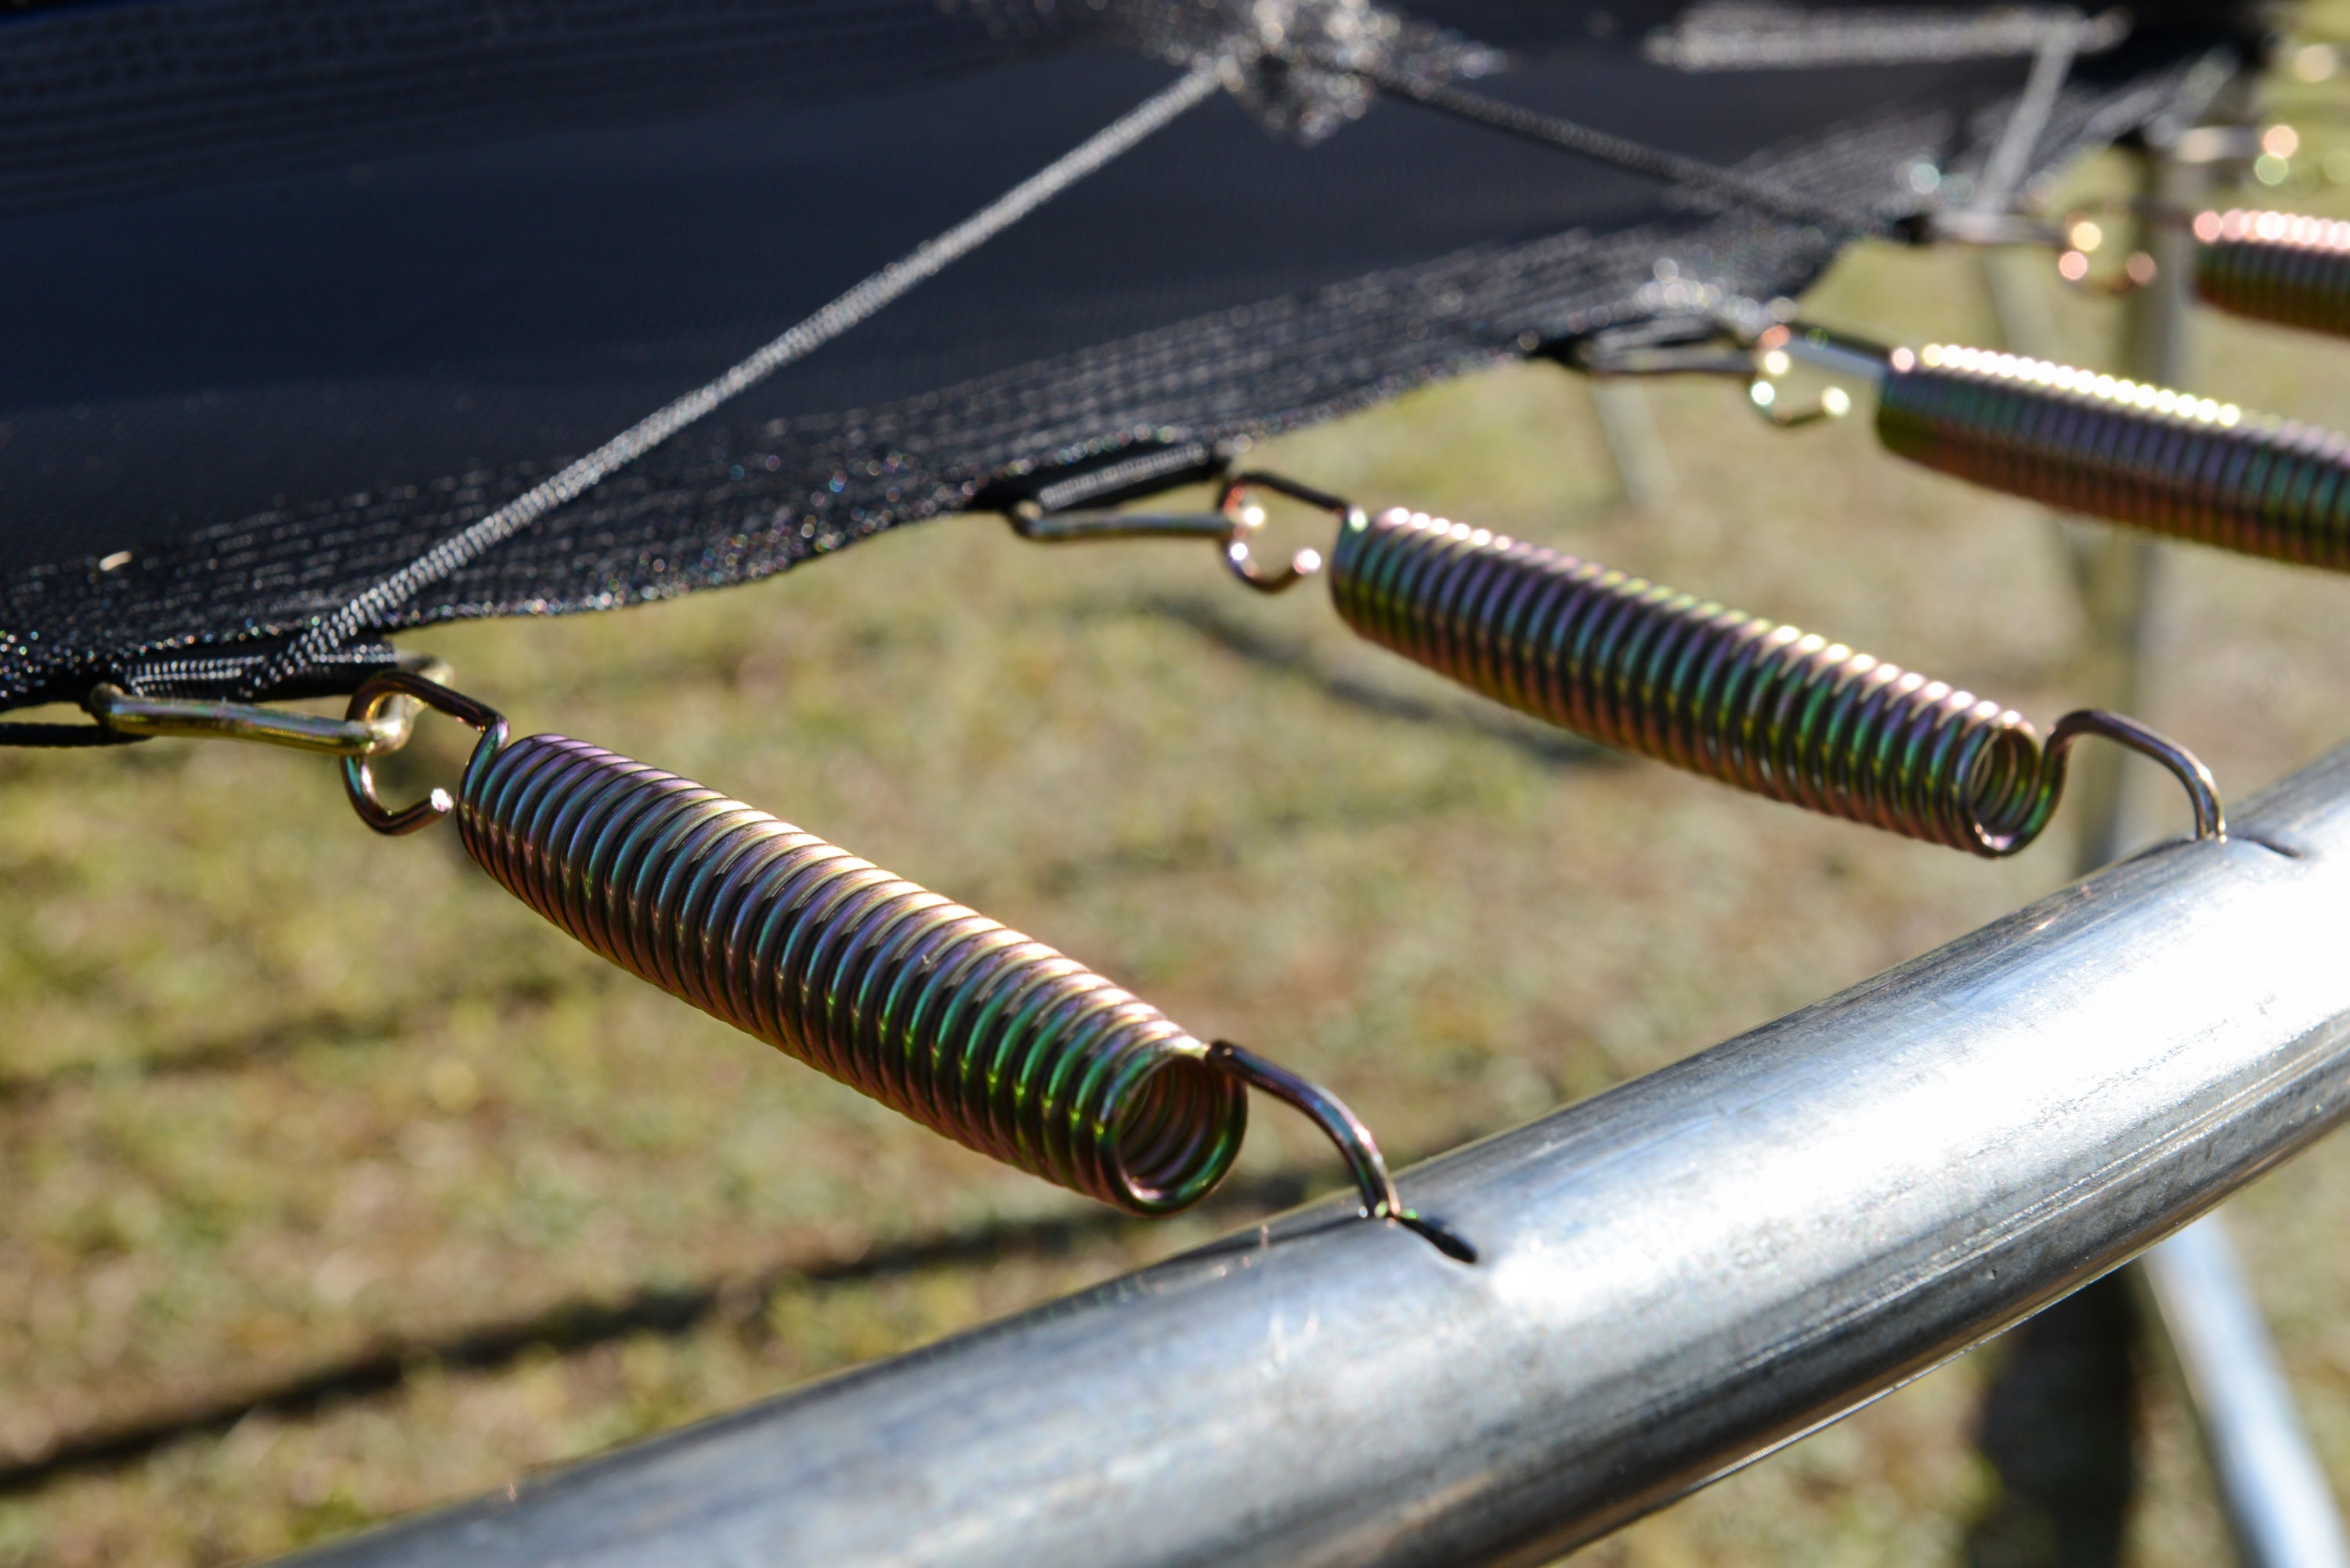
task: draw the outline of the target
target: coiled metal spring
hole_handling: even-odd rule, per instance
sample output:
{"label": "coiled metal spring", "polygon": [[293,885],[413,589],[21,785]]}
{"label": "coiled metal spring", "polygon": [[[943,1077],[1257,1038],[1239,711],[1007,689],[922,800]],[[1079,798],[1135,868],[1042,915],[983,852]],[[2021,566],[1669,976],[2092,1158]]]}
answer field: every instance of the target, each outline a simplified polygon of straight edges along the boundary
{"label": "coiled metal spring", "polygon": [[1136,1213],[1171,1212],[1202,1197],[1229,1168],[1246,1127],[1243,1086],[1207,1065],[1207,1047],[1148,1004],[1046,946],[717,792],[579,741],[542,734],[516,742],[466,775],[455,815],[468,853],[512,892],[605,958],[970,1147]]}
{"label": "coiled metal spring", "polygon": [[2350,337],[2350,223],[2266,211],[2232,210],[2199,213],[2191,223],[2198,242],[2193,286],[2199,299],[2235,315],[2336,336]]}
{"label": "coiled metal spring", "polygon": [[1473,1262],[1473,1248],[1402,1206],[1368,1129],[1319,1086],[1227,1042],[1201,1043],[1151,1006],[1050,948],[716,791],[581,741],[544,734],[506,744],[506,722],[494,711],[405,670],[374,676],[351,700],[350,722],[369,724],[384,706],[407,698],[455,716],[482,733],[453,801],[444,791],[396,814],[378,800],[368,753],[346,757],[346,783],[361,820],[386,834],[409,833],[454,811],[467,853],[515,896],[608,961],[972,1148],[1135,1214],[1169,1214],[1201,1199],[1229,1169],[1245,1133],[1249,1085],[1276,1096],[1311,1116],[1345,1155],[1368,1215],[1403,1222],[1455,1258]]}
{"label": "coiled metal spring", "polygon": [[2181,749],[2120,716],[2085,710],[2062,718],[2044,744],[2020,713],[1821,639],[1537,545],[1417,513],[1346,517],[1328,569],[1336,611],[1358,634],[1514,708],[1599,741],[1785,802],[1990,857],[2016,853],[2046,826],[2063,788],[2067,748],[2081,734],[2103,734],[2161,760],[2189,788],[2202,836],[2224,832],[2219,800],[2207,770]]}
{"label": "coiled metal spring", "polygon": [[2250,420],[2235,406],[2051,363],[1970,348],[1930,345],[1915,355],[1898,350],[1879,386],[1877,431],[1886,448],[1921,465],[2045,504],[2251,555],[2336,569],[2350,569],[2350,442],[2332,432],[2290,421]]}

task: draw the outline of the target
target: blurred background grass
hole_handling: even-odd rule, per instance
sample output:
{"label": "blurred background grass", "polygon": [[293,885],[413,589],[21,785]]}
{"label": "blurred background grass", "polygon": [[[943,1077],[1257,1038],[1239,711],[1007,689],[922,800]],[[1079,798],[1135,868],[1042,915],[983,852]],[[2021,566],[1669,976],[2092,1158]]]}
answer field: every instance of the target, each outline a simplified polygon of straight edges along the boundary
{"label": "blurred background grass", "polygon": [[[1328,1152],[1297,1122],[1263,1115],[1230,1192],[1180,1220],[1130,1223],[958,1149],[599,963],[484,880],[446,832],[392,843],[359,830],[328,765],[256,748],[164,742],[100,753],[0,755],[0,1564],[216,1563],[286,1550],[759,1397],[1070,1291],[1339,1183]],[[1999,866],[1807,815],[1548,733],[1351,639],[1315,592],[1266,602],[1234,590],[1204,546],[1042,550],[976,517],[911,528],[766,584],[576,621],[462,626],[416,635],[517,724],[589,736],[747,798],[1087,960],[1189,1024],[1256,1044],[1331,1084],[1406,1162],[1646,1072],[1927,950],[2065,880],[2063,836]],[[2076,701],[2081,625],[2046,519],[1884,458],[1864,424],[1775,434],[1719,383],[1648,389],[1679,489],[1646,512],[1620,500],[1585,385],[1534,366],[1474,379],[1274,445],[1266,462],[1378,504],[1405,503],[1548,543],[1810,628],[2050,718]],[[1955,1563],[1999,1484],[1971,1444],[1992,1345],[1586,1552],[1591,1564]],[[2171,555],[2146,716],[2193,745],[2241,794],[2350,737],[2350,630],[2338,580],[2184,549]],[[2236,1204],[2239,1236],[2336,1489],[2350,1493],[2350,1149],[2336,1140],[2268,1179]],[[1806,304],[1813,318],[1887,337],[1997,340],[1974,259],[1862,248]],[[2203,318],[2199,390],[2338,425],[2350,421],[2350,348]],[[2176,1395],[2153,1378],[2126,1561],[2147,1568],[2219,1560],[2220,1532]],[[2072,358],[2111,363],[2113,308],[2052,295]],[[444,727],[398,761],[396,784],[454,778],[463,749]]]}

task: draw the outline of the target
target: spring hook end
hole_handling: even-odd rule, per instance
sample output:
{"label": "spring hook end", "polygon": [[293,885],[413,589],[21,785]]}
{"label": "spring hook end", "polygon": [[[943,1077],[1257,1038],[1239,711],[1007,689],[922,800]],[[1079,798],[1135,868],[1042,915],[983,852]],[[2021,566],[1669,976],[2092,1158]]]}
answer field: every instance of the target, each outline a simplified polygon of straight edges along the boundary
{"label": "spring hook end", "polygon": [[1218,497],[1217,513],[1230,520],[1231,531],[1226,539],[1223,561],[1238,580],[1267,595],[1282,592],[1321,571],[1326,561],[1323,552],[1307,547],[1295,552],[1286,566],[1274,572],[1260,571],[1253,559],[1250,539],[1265,520],[1263,509],[1244,500],[1251,489],[1261,488],[1321,510],[1338,519],[1343,529],[1367,526],[1363,509],[1336,495],[1275,473],[1247,471],[1227,479]]}
{"label": "spring hook end", "polygon": [[1475,1263],[1478,1254],[1473,1245],[1440,1221],[1405,1207],[1370,1130],[1349,1107],[1320,1085],[1231,1042],[1220,1040],[1208,1045],[1206,1062],[1302,1112],[1327,1136],[1345,1159],[1357,1183],[1360,1218],[1398,1224],[1421,1237],[1444,1255],[1462,1263]]}
{"label": "spring hook end", "polygon": [[2188,794],[2194,816],[2197,840],[2224,841],[2227,836],[2224,808],[2215,778],[2206,763],[2187,748],[2127,716],[2100,710],[2079,710],[2065,714],[2054,725],[2044,749],[2045,765],[2060,783],[2063,761],[2073,742],[2082,736],[2094,734],[2107,739],[2159,763],[2178,780]]}
{"label": "spring hook end", "polygon": [[1855,406],[1852,394],[1841,384],[1827,385],[1808,403],[1792,407],[1783,395],[1779,381],[1800,366],[1835,379],[1874,387],[1884,379],[1898,351],[1804,324],[1778,322],[1756,336],[1747,350],[1750,364],[1749,401],[1767,421],[1780,428],[1793,428],[1847,416]]}
{"label": "spring hook end", "polygon": [[1271,573],[1261,569],[1255,562],[1246,533],[1237,530],[1224,547],[1223,559],[1228,570],[1242,582],[1263,594],[1280,594],[1305,578],[1318,574],[1324,563],[1321,552],[1309,547],[1297,550],[1286,566]]}
{"label": "spring hook end", "polygon": [[1845,417],[1851,411],[1852,399],[1841,387],[1825,388],[1812,403],[1791,409],[1782,404],[1775,383],[1762,376],[1750,382],[1750,402],[1766,421],[1778,428],[1791,429]]}
{"label": "spring hook end", "polygon": [[[2056,268],[2061,280],[2088,294],[2111,296],[2131,293],[2152,284],[2160,270],[2155,258],[2147,249],[2131,249],[2116,272],[2099,278],[2091,279],[2092,256],[2106,244],[2105,227],[2091,214],[2095,209],[2082,208],[2068,213],[2055,230]],[[2184,215],[2142,209],[2139,215],[2157,223],[2176,223]]]}
{"label": "spring hook end", "polygon": [[1473,1243],[1438,1220],[1421,1215],[1415,1210],[1407,1210],[1393,1217],[1395,1222],[1419,1235],[1443,1255],[1460,1263],[1472,1265],[1478,1262],[1480,1255]]}
{"label": "spring hook end", "polygon": [[[374,722],[380,709],[402,700],[448,714],[477,731],[480,737],[468,765],[468,773],[504,745],[509,730],[505,718],[489,707],[411,670],[394,669],[378,673],[360,686],[350,701],[346,722],[363,725]],[[344,757],[345,789],[358,815],[372,830],[390,836],[405,836],[432,825],[453,810],[455,802],[449,791],[435,786],[423,800],[395,812],[383,804],[378,793],[369,755],[364,753]]]}

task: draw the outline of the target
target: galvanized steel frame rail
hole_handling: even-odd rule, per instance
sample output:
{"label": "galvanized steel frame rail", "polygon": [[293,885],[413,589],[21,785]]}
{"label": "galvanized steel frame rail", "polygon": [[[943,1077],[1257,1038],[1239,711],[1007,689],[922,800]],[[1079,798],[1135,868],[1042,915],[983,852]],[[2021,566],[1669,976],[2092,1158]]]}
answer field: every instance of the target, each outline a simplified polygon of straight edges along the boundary
{"label": "galvanized steel frame rail", "polygon": [[1534,1564],[1604,1533],[1865,1404],[2139,1252],[2350,1114],[2350,748],[2244,805],[2229,841],[2164,844],[1878,979],[1656,1074],[1405,1173],[1404,1197],[1471,1237],[1482,1261],[1467,1266],[1334,1204],[1310,1209],[1057,1304],[472,1503],[312,1553],[310,1568],[647,1564]]}

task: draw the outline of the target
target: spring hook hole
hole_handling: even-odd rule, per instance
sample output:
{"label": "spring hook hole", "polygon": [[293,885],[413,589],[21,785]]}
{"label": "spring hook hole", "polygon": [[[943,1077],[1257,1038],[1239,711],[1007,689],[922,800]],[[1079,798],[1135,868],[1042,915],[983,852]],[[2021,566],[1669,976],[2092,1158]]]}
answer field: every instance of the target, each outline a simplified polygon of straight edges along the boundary
{"label": "spring hook hole", "polygon": [[1464,1265],[1474,1265],[1480,1259],[1474,1244],[1450,1228],[1441,1220],[1408,1210],[1394,1217],[1397,1223],[1419,1235],[1443,1255]]}
{"label": "spring hook hole", "polygon": [[[402,697],[454,718],[473,729],[481,735],[466,765],[467,777],[504,745],[508,732],[507,721],[493,709],[411,671],[397,669],[382,671],[363,683],[351,699],[347,716],[350,722],[370,724],[385,706]],[[429,826],[453,809],[455,800],[446,790],[435,787],[424,799],[395,812],[380,800],[369,755],[361,754],[344,758],[345,788],[357,815],[370,829],[387,836],[403,836]]]}

